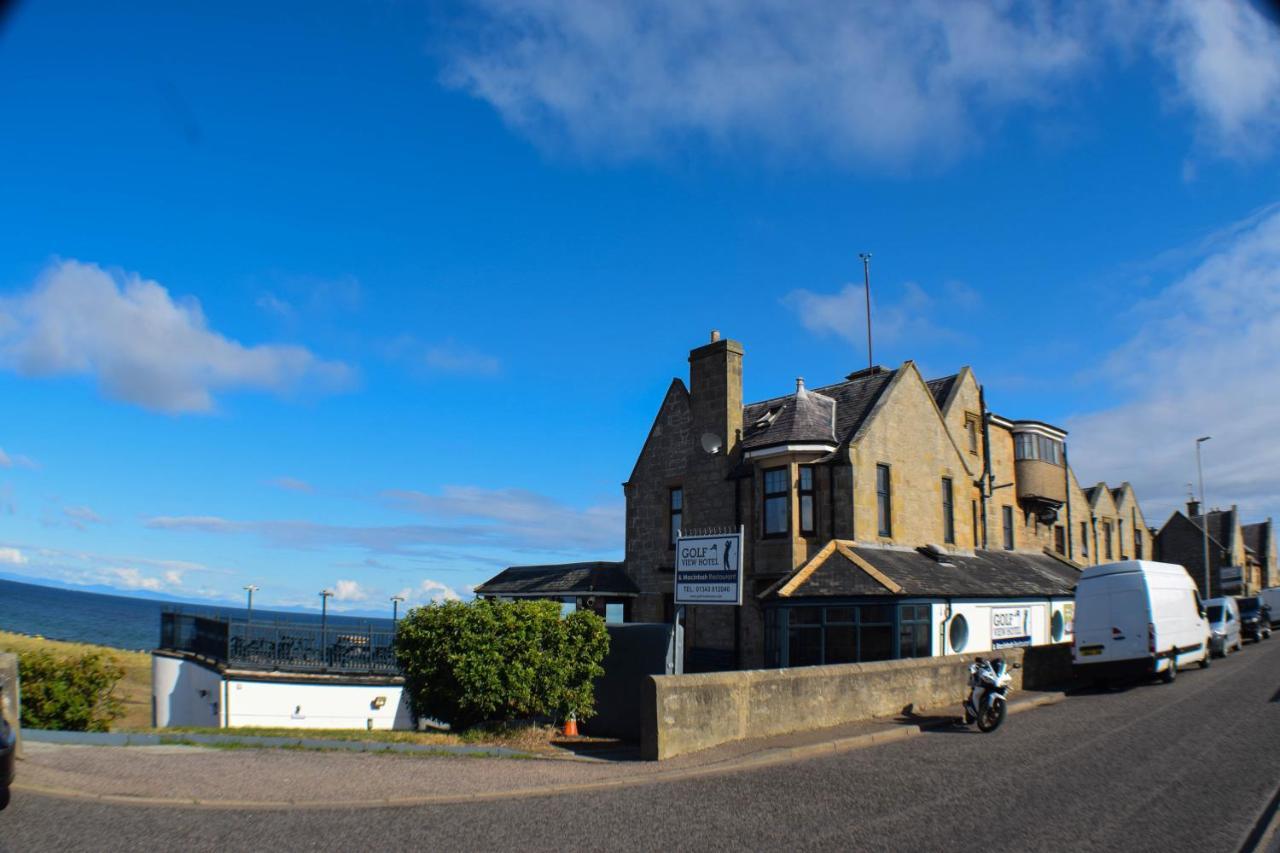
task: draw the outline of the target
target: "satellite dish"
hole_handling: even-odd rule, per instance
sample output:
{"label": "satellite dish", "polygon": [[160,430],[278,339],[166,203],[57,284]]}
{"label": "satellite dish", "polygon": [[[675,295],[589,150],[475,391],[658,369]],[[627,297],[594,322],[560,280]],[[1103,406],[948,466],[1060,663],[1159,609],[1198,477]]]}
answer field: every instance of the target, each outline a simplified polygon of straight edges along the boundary
{"label": "satellite dish", "polygon": [[717,435],[708,432],[703,434],[701,438],[701,446],[706,453],[713,455],[718,453],[721,449],[722,445],[722,441]]}

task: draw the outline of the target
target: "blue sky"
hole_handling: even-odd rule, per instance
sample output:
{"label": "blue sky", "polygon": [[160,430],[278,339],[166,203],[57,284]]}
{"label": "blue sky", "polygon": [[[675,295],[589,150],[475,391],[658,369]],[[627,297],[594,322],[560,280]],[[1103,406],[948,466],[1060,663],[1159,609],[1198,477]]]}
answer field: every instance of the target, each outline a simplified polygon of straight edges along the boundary
{"label": "blue sky", "polygon": [[0,32],[0,387],[0,569],[12,575],[235,600],[243,583],[259,583],[264,603],[308,604],[323,585],[340,589],[339,607],[374,609],[401,590],[415,603],[466,591],[506,564],[621,557],[622,489],[665,388],[713,327],[745,343],[747,397],[774,396],[802,374],[813,387],[864,365],[860,251],[871,251],[879,363],[914,359],[932,376],[972,364],[998,412],[1067,425],[1081,480],[1133,481],[1152,524],[1165,518],[1194,476],[1193,438],[1205,434],[1209,502],[1280,517],[1280,381],[1280,32],[1247,0],[1156,3],[736,3],[695,0],[600,5],[476,3],[226,4],[199,14],[166,4],[21,3]]}

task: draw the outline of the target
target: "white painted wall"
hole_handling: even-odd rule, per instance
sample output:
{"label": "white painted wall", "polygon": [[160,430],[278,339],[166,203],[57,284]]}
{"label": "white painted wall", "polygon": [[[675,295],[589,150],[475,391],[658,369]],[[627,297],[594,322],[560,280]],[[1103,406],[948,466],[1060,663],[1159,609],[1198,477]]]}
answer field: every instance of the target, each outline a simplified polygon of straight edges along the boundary
{"label": "white painted wall", "polygon": [[[1040,645],[1071,641],[1073,636],[1070,630],[1072,623],[1070,616],[1075,604],[1073,598],[1027,598],[990,601],[953,601],[951,605],[951,618],[947,614],[947,603],[935,602],[932,607],[933,633],[935,654],[980,654],[993,651],[992,644],[992,610],[1012,607],[1028,607],[1031,615],[1031,645]],[[954,648],[951,643],[951,620],[957,615],[962,615],[968,624],[968,640],[962,650]],[[1052,618],[1054,612],[1063,612],[1064,630],[1060,640],[1052,637]]]}
{"label": "white painted wall", "polygon": [[[322,729],[340,729],[413,730],[416,724],[400,685],[340,685],[228,680],[226,687],[226,709],[228,727],[277,727]],[[378,697],[385,697],[385,703],[379,710],[372,705]]]}
{"label": "white painted wall", "polygon": [[222,679],[218,672],[188,660],[152,654],[152,688],[156,727],[218,727],[222,725],[221,711]]}

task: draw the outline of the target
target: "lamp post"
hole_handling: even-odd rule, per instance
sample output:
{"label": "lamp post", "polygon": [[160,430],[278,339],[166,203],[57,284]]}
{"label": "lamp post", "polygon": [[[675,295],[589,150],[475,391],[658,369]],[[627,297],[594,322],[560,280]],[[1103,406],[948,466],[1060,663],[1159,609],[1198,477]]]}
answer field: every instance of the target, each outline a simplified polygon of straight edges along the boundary
{"label": "lamp post", "polygon": [[328,660],[327,631],[327,599],[336,593],[328,589],[324,589],[319,594],[322,600],[322,632],[321,641],[322,663],[327,666]]}
{"label": "lamp post", "polygon": [[1208,510],[1205,498],[1201,457],[1201,447],[1203,443],[1211,439],[1211,436],[1204,436],[1196,439],[1195,443],[1200,495],[1201,523],[1203,536],[1203,568],[1205,588],[1205,598],[1212,597],[1210,582],[1209,551]]}
{"label": "lamp post", "polygon": [[390,597],[390,600],[393,604],[393,624],[397,621],[398,615],[398,604],[405,601],[405,597],[398,595]]}
{"label": "lamp post", "polygon": [[253,593],[261,588],[252,584],[248,584],[243,587],[247,594],[247,611],[246,624],[251,623],[252,615],[252,607]]}

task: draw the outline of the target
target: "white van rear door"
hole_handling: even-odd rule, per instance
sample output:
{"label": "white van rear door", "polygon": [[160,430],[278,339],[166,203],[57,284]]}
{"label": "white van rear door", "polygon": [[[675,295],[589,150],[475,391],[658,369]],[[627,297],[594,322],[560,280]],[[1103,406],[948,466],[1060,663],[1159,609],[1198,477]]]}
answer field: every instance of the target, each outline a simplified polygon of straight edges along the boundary
{"label": "white van rear door", "polygon": [[1077,593],[1075,636],[1077,659],[1081,664],[1146,657],[1148,653],[1148,636],[1149,612],[1146,592],[1139,577],[1131,582],[1116,582],[1120,579],[1108,579],[1098,585],[1082,584]]}

